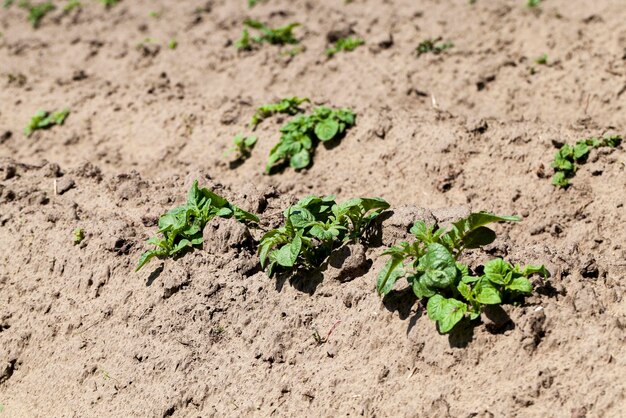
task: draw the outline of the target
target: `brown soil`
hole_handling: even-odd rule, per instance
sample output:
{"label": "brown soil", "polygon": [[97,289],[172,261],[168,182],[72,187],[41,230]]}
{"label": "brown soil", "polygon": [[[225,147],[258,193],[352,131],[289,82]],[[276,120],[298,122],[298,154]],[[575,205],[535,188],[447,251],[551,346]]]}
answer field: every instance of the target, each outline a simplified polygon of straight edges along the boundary
{"label": "brown soil", "polygon": [[[249,11],[244,0],[186,1],[124,0],[107,11],[97,2],[85,1],[83,9],[64,15],[59,7],[33,31],[20,7],[0,9],[0,338],[0,417],[206,416],[619,417],[626,412],[626,300],[626,155],[623,148],[595,151],[566,191],[549,184],[555,144],[608,133],[623,133],[626,122],[626,10],[623,0],[547,0],[535,11],[521,1],[361,0],[352,1],[272,0]],[[497,225],[499,239],[487,248],[472,252],[468,260],[475,265],[497,255],[514,262],[547,264],[554,277],[523,304],[489,312],[477,326],[441,336],[403,283],[382,303],[375,291],[376,274],[383,264],[382,248],[352,249],[355,267],[348,276],[334,268],[286,281],[270,279],[258,269],[254,242],[289,203],[310,193],[347,197],[384,196],[396,209],[394,228],[402,234],[414,213],[444,222],[454,206],[524,216],[519,224]],[[243,131],[256,106],[290,95],[310,96],[315,103],[354,108],[358,123],[334,149],[319,148],[310,170],[263,175],[264,163],[284,118],[274,117],[258,127],[259,142],[250,159],[233,170],[223,154],[235,134]],[[207,226],[205,247],[175,261],[154,262],[136,274],[133,270],[160,213],[181,202],[194,178],[265,219],[260,229],[242,230],[239,224],[216,219]],[[304,24],[296,31],[307,50],[293,57],[280,56],[281,48],[267,45],[253,52],[237,53],[232,45],[248,15],[279,26],[296,20]],[[37,109],[73,109],[65,125],[24,137],[21,131]],[[351,30],[368,41],[365,47],[327,59],[323,53],[329,32]],[[411,52],[422,39],[440,36],[456,45],[444,54],[415,57]],[[87,232],[82,245],[74,246],[71,232],[79,226]],[[543,52],[549,55],[548,66],[533,63]],[[166,48],[170,38],[178,39],[178,49]],[[157,42],[136,47],[146,37]],[[314,332],[329,340],[318,344]]]}

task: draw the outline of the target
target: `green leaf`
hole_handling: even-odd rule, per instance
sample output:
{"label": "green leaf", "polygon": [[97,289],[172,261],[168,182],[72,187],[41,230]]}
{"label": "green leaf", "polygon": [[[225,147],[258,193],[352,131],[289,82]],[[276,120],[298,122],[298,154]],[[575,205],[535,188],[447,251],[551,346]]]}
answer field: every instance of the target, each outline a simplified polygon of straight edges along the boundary
{"label": "green leaf", "polygon": [[490,281],[483,278],[477,282],[473,290],[474,292],[476,301],[482,304],[486,304],[490,305],[495,304],[500,304],[502,301],[500,293],[491,283]]}
{"label": "green leaf", "polygon": [[386,295],[392,290],[397,280],[404,275],[403,266],[403,259],[400,257],[396,257],[392,256],[379,273],[377,279],[377,291],[379,295]]}
{"label": "green leaf", "polygon": [[233,211],[231,208],[227,207],[223,207],[216,212],[216,216],[227,218],[233,215]]}
{"label": "green leaf", "polygon": [[552,184],[556,186],[558,186],[564,188],[570,185],[570,182],[566,175],[566,173],[562,171],[558,171],[553,175],[552,180]]}
{"label": "green leaf", "polygon": [[275,257],[278,264],[284,267],[292,267],[294,266],[302,247],[302,240],[301,235],[296,235],[291,243],[286,244],[282,247],[275,253]]}
{"label": "green leaf", "polygon": [[187,239],[181,239],[175,246],[170,253],[170,255],[172,255],[182,251],[187,248],[191,247],[192,245],[191,241]]}
{"label": "green leaf", "polygon": [[421,284],[428,288],[447,288],[454,284],[457,274],[457,270],[454,258],[447,248],[442,245],[437,243],[428,245],[426,253],[419,259],[418,271],[423,272],[420,278]]}
{"label": "green leaf", "polygon": [[187,201],[189,205],[195,206],[199,206],[201,203],[201,199],[202,195],[200,193],[198,186],[198,182],[199,181],[195,180],[192,185],[188,193],[188,196]]}
{"label": "green leaf", "polygon": [[551,166],[557,170],[568,172],[573,172],[574,170],[574,166],[573,162],[569,159],[564,157],[561,153],[562,152],[557,152],[557,153]]}
{"label": "green leaf", "polygon": [[433,296],[436,294],[435,290],[428,287],[422,282],[423,274],[418,273],[418,274],[409,277],[409,281],[411,284],[412,289],[417,298],[420,299],[428,298]]}
{"label": "green leaf", "polygon": [[455,299],[447,299],[440,295],[436,295],[428,299],[427,308],[428,317],[438,322],[437,323],[440,333],[446,333],[452,330],[457,323],[463,318],[465,313],[467,310],[467,305],[464,303]]}
{"label": "green leaf", "polygon": [[281,229],[274,229],[276,230],[271,230],[264,234],[260,241],[259,250],[260,265],[265,268],[265,263],[267,259],[268,254],[271,249],[280,244],[285,243],[289,241],[289,236]]}
{"label": "green leaf", "polygon": [[589,153],[589,146],[584,142],[578,142],[574,147],[574,155],[573,157],[575,161],[581,160],[587,157]]}
{"label": "green leaf", "polygon": [[159,253],[159,252],[154,250],[150,250],[143,253],[139,260],[137,268],[136,267],[135,272],[139,271],[142,267],[148,263],[151,259],[160,254]]}
{"label": "green leaf", "polygon": [[310,154],[308,150],[304,149],[294,155],[290,159],[290,166],[295,169],[303,169],[309,166],[310,162]]}
{"label": "green leaf", "polygon": [[486,278],[493,283],[501,285],[505,285],[509,283],[512,278],[511,273],[513,268],[510,264],[499,258],[497,258],[487,263],[484,267],[484,273]]}
{"label": "green leaf", "polygon": [[496,233],[488,227],[481,226],[470,232],[466,235],[463,241],[464,247],[467,249],[473,249],[490,244],[496,239]]}
{"label": "green leaf", "polygon": [[463,297],[468,301],[473,299],[472,295],[472,291],[470,287],[467,283],[464,282],[460,282],[457,286],[457,288]]}
{"label": "green leaf", "polygon": [[602,141],[602,145],[610,147],[615,147],[619,146],[622,141],[622,137],[619,135],[613,135],[609,136],[605,136]]}
{"label": "green leaf", "polygon": [[532,286],[531,282],[527,279],[523,277],[519,277],[514,279],[513,279],[511,283],[505,287],[509,290],[516,291],[521,293],[528,294],[532,293]]}
{"label": "green leaf", "polygon": [[478,232],[474,232],[484,226],[495,222],[504,221],[518,221],[521,219],[516,216],[503,216],[485,212],[480,212],[471,214],[466,218],[453,223],[453,228],[444,235],[449,238],[454,248],[464,247],[471,248],[475,248],[467,245],[476,245],[482,241],[492,237],[489,233],[482,229]]}
{"label": "green leaf", "polygon": [[337,134],[339,130],[339,125],[336,120],[331,119],[327,119],[322,121],[315,126],[315,135],[322,141],[327,141],[333,139]]}
{"label": "green leaf", "polygon": [[550,277],[550,273],[543,264],[538,266],[534,265],[528,265],[522,270],[521,274],[527,277],[533,274],[539,274],[543,276],[544,278],[548,278]]}
{"label": "green leaf", "polygon": [[241,222],[246,221],[258,223],[260,222],[260,220],[258,216],[233,205],[231,205],[233,210],[234,216],[236,220]]}

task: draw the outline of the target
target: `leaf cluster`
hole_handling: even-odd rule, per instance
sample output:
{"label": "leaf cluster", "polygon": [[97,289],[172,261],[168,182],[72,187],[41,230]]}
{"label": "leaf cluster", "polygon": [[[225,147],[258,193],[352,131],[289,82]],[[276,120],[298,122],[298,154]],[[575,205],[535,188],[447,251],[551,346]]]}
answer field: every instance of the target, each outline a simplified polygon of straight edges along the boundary
{"label": "leaf cluster", "polygon": [[439,54],[453,47],[455,45],[451,42],[442,42],[442,38],[440,37],[434,39],[430,38],[423,41],[418,45],[415,51],[417,57],[427,53]]}
{"label": "leaf cluster", "polygon": [[341,38],[336,41],[331,48],[326,49],[326,54],[330,57],[334,56],[337,53],[343,51],[352,51],[366,42],[363,39],[354,37],[348,37],[344,38]]}
{"label": "leaf cluster", "polygon": [[298,42],[293,33],[293,29],[299,26],[299,23],[292,23],[285,26],[273,29],[259,21],[250,19],[246,19],[243,24],[251,29],[255,29],[261,33],[256,36],[250,36],[249,30],[247,28],[243,30],[241,38],[235,42],[235,47],[239,50],[250,50],[253,44],[260,44],[265,42],[271,44],[276,45],[297,44]]}
{"label": "leaf cluster", "polygon": [[252,149],[253,149],[258,139],[256,136],[245,136],[241,134],[237,134],[233,139],[233,147],[227,153],[235,152],[238,160],[244,160],[250,157]]}
{"label": "leaf cluster", "polygon": [[119,3],[120,0],[100,0],[100,4],[101,3],[107,8],[114,6],[118,3]]}
{"label": "leaf cluster", "polygon": [[248,0],[248,7],[251,8],[252,8],[258,4],[267,2],[269,0]]}
{"label": "leaf cluster", "polygon": [[302,169],[310,166],[312,154],[320,141],[325,142],[340,138],[348,128],[355,126],[356,114],[351,109],[336,109],[320,106],[309,115],[299,115],[289,121],[280,129],[281,135],[279,142],[272,148],[265,171],[269,174],[276,165],[288,164],[295,169]]}
{"label": "leaf cluster", "polygon": [[52,11],[56,8],[54,4],[50,1],[44,2],[45,3],[33,4],[29,0],[24,0],[19,3],[19,7],[28,10],[28,21],[32,24],[33,28],[38,28],[43,17],[47,14]]}
{"label": "leaf cluster", "polygon": [[80,244],[83,240],[85,236],[84,231],[81,227],[74,229],[72,235],[73,233],[73,241],[75,245],[76,245]]}
{"label": "leaf cluster", "polygon": [[294,96],[295,97],[285,98],[276,103],[265,104],[258,107],[255,113],[252,117],[250,124],[251,128],[256,128],[263,120],[273,115],[278,113],[282,114],[295,115],[303,111],[300,107],[301,104],[310,102],[310,98],[301,98]]}
{"label": "leaf cluster", "polygon": [[337,245],[350,241],[357,241],[364,237],[373,220],[383,211],[389,207],[388,203],[380,198],[356,198],[338,204],[333,196],[319,197],[310,195],[284,211],[285,221],[284,226],[267,232],[260,241],[259,250],[260,263],[263,268],[267,268],[268,276],[272,276],[279,270],[292,272],[298,269],[311,269],[319,267]]}
{"label": "leaf cluster", "polygon": [[575,145],[564,144],[556,153],[552,165],[556,173],[552,176],[552,184],[559,187],[566,188],[571,184],[570,179],[574,177],[577,169],[576,163],[580,164],[585,163],[592,148],[602,147],[618,147],[622,139],[620,135],[612,135],[599,139],[594,137],[577,141]]}
{"label": "leaf cluster", "polygon": [[24,130],[25,136],[29,137],[33,131],[41,129],[46,129],[51,127],[55,125],[62,125],[69,114],[71,110],[67,109],[63,109],[63,110],[51,113],[46,111],[41,110],[35,113],[35,115],[31,119],[29,123]]}
{"label": "leaf cluster", "polygon": [[158,224],[159,228],[158,233],[162,235],[151,237],[147,242],[157,248],[144,252],[140,258],[136,271],[140,269],[154,257],[163,258],[181,255],[193,247],[200,246],[203,242],[203,230],[207,222],[217,216],[225,218],[233,217],[240,222],[259,222],[259,218],[255,215],[245,211],[230,203],[224,198],[205,188],[200,189],[196,180],[188,193],[187,203],[172,209],[160,217]]}
{"label": "leaf cluster", "polygon": [[549,278],[549,274],[544,266],[513,266],[501,259],[495,259],[484,265],[484,274],[476,274],[458,260],[464,250],[478,248],[495,241],[496,233],[485,225],[500,221],[518,221],[519,218],[512,216],[500,216],[485,212],[478,212],[454,223],[450,229],[435,228],[420,221],[415,222],[411,230],[416,239],[413,243],[404,242],[387,250],[384,254],[391,257],[378,275],[377,290],[380,295],[387,295],[392,289],[399,278],[406,277],[416,296],[421,299],[428,299],[427,308],[428,316],[437,322],[440,332],[447,333],[467,315],[472,320],[478,318],[484,306],[502,303],[532,292],[532,286],[527,277],[537,273]]}

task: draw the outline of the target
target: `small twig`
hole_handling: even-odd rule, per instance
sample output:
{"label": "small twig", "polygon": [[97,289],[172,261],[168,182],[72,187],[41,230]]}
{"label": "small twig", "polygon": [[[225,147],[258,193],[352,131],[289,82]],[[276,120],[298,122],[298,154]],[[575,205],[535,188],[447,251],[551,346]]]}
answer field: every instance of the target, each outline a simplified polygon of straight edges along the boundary
{"label": "small twig", "polygon": [[82,334],[94,326],[98,324],[103,320],[101,319],[99,319],[88,326],[79,332],[74,333],[71,335],[80,335]]}

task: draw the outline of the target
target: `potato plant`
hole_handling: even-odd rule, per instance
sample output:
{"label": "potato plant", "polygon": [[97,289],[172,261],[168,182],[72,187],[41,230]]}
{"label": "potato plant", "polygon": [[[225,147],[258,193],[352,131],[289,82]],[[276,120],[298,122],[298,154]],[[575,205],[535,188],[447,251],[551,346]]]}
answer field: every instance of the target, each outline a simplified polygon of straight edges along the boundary
{"label": "potato plant", "polygon": [[276,103],[264,104],[258,107],[249,125],[253,128],[256,128],[263,120],[275,114],[279,114],[295,115],[304,111],[299,107],[304,103],[310,103],[310,98],[302,98],[295,96],[294,97],[284,98]]}
{"label": "potato plant", "polygon": [[577,170],[577,164],[585,163],[592,148],[603,147],[618,147],[622,140],[621,136],[613,135],[599,139],[594,137],[577,141],[575,145],[564,144],[556,153],[552,165],[554,169],[555,173],[552,178],[552,183],[556,186],[563,188],[567,187],[571,184],[570,180],[574,177]]}
{"label": "potato plant", "polygon": [[346,130],[355,125],[356,115],[351,109],[333,109],[322,106],[317,108],[310,115],[299,115],[289,121],[280,129],[281,137],[279,141],[272,149],[266,167],[266,173],[270,174],[276,166],[288,164],[295,169],[303,169],[310,165],[313,153],[319,142],[325,142],[340,138],[344,135]]}
{"label": "potato plant", "polygon": [[237,134],[233,139],[233,147],[226,153],[227,155],[235,151],[237,160],[244,160],[250,157],[252,150],[256,143],[258,138],[255,136],[245,136],[241,134]]}
{"label": "potato plant", "polygon": [[[28,12],[28,20],[34,28],[38,28],[43,17],[47,14],[52,11],[56,8],[53,3],[49,1],[37,4],[33,4],[29,1],[25,0],[21,0],[18,6],[24,9]],[[5,5],[6,8],[6,2]]]}
{"label": "potato plant", "polygon": [[334,44],[325,51],[327,56],[332,57],[337,53],[342,51],[349,52],[354,50],[365,43],[364,39],[353,37],[339,38]]}
{"label": "potato plant", "polygon": [[[250,19],[246,19],[243,24],[248,27],[243,30],[241,38],[235,43],[235,47],[239,50],[248,50],[252,49],[253,44],[257,44],[268,43],[274,45],[298,44],[298,40],[293,33],[293,29],[299,26],[299,23],[292,23],[285,26],[273,29],[259,21]],[[256,36],[250,36],[248,28],[256,30],[260,32],[260,34]]]}
{"label": "potato plant", "polygon": [[365,236],[373,220],[383,211],[389,207],[388,203],[380,198],[356,198],[338,204],[333,196],[318,197],[310,195],[284,211],[285,222],[284,226],[267,232],[260,241],[259,250],[260,264],[267,272],[270,277],[279,272],[287,272],[294,273],[297,269],[311,270],[319,267],[337,246],[350,241],[359,241]]}
{"label": "potato plant", "polygon": [[440,332],[445,333],[449,332],[466,316],[473,320],[479,317],[484,305],[495,305],[512,301],[532,292],[532,285],[528,277],[537,273],[548,279],[549,273],[544,266],[514,266],[499,258],[492,260],[485,264],[481,273],[458,261],[465,250],[478,248],[495,241],[496,233],[485,225],[500,221],[518,221],[519,218],[512,216],[500,216],[485,212],[480,212],[455,222],[450,229],[435,228],[420,221],[415,222],[411,230],[416,239],[413,243],[403,242],[387,250],[384,254],[391,257],[378,275],[377,288],[379,295],[387,295],[393,288],[398,279],[406,277],[415,295],[420,299],[427,300],[427,311],[429,318],[436,321]]}
{"label": "potato plant", "polygon": [[33,131],[43,129],[47,129],[55,125],[62,125],[69,114],[71,110],[67,109],[63,109],[63,110],[55,112],[50,113],[50,112],[41,110],[35,113],[28,124],[24,130],[24,135],[28,137],[32,134]]}
{"label": "potato plant", "polygon": [[430,38],[423,41],[419,44],[415,50],[415,53],[417,57],[427,53],[431,53],[437,55],[453,47],[455,45],[450,42],[442,42],[442,38],[440,37],[435,39]]}
{"label": "potato plant", "polygon": [[160,217],[158,224],[159,228],[158,233],[162,235],[151,237],[147,242],[156,248],[144,252],[140,258],[136,271],[140,269],[155,257],[160,258],[174,257],[182,255],[191,248],[200,246],[203,242],[203,230],[207,222],[217,216],[225,218],[233,217],[240,222],[259,222],[259,218],[254,214],[247,212],[232,204],[222,197],[205,188],[200,189],[196,180],[188,193],[187,203],[172,209]]}

